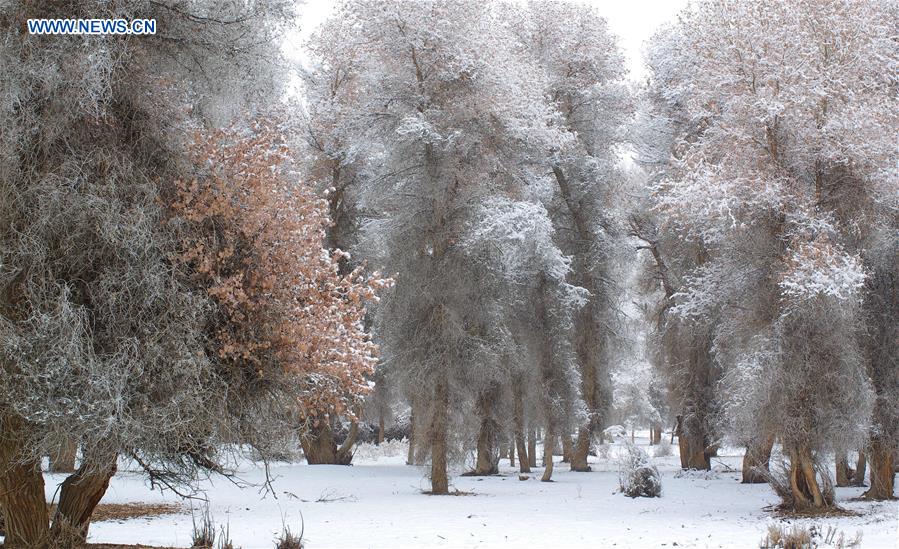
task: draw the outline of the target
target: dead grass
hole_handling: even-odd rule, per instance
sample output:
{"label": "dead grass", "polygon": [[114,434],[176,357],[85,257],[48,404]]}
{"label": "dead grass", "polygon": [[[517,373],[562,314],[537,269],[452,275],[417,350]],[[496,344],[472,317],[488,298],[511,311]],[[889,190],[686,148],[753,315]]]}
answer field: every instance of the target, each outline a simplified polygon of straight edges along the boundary
{"label": "dead grass", "polygon": [[[91,518],[91,522],[112,521],[122,521],[140,518],[146,518],[179,513],[184,511],[182,506],[178,504],[166,503],[140,503],[106,504],[101,503],[96,508]],[[55,513],[56,505],[48,505],[49,512],[51,517]],[[0,530],[2,530],[2,522],[0,522]],[[142,546],[132,546],[135,547],[144,547]]]}
{"label": "dead grass", "polygon": [[818,518],[859,516],[860,513],[843,508],[836,505],[831,505],[820,509],[812,508],[802,509],[798,510],[791,506],[787,505],[779,505],[775,506],[764,508],[771,511],[771,515],[778,518]]}

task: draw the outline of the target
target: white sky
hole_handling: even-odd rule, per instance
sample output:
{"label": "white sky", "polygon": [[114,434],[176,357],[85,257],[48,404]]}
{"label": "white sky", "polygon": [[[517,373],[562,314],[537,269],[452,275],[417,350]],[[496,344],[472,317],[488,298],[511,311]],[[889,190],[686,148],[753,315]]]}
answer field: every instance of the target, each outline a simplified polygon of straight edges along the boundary
{"label": "white sky", "polygon": [[[642,59],[642,46],[660,25],[669,21],[673,21],[678,11],[687,5],[687,0],[579,0],[585,3],[594,5],[599,13],[607,19],[611,30],[618,36],[620,45],[625,55],[630,78],[641,79],[647,75]],[[300,7],[300,31],[289,37],[285,49],[292,58],[303,60],[305,56],[302,50],[302,44],[314,30],[332,11],[337,0],[308,0],[306,4]]]}

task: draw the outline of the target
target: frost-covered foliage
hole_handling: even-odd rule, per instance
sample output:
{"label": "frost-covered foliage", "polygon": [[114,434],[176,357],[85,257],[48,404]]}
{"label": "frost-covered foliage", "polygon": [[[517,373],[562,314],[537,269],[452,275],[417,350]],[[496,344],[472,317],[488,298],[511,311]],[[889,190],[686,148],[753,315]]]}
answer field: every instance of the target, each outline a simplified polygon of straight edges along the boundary
{"label": "frost-covered foliage", "polygon": [[[33,546],[69,531],[82,532],[115,467],[117,454],[131,455],[159,481],[173,483],[199,468],[215,468],[213,446],[227,437],[232,417],[227,413],[228,387],[205,352],[205,329],[213,306],[207,295],[193,291],[179,265],[172,261],[178,242],[164,225],[159,186],[181,176],[184,137],[195,125],[211,124],[280,94],[276,43],[284,20],[291,15],[290,2],[135,1],[3,2],[0,6],[0,128],[0,344],[0,505],[7,515],[6,546]],[[154,18],[165,34],[152,37],[90,36],[28,36],[26,18],[80,18]],[[63,485],[51,533],[38,463],[62,444],[81,446],[82,468]]]}
{"label": "frost-covered foliage", "polygon": [[[516,274],[497,267],[485,236],[477,236],[486,196],[511,201],[526,199],[526,184],[540,185],[539,158],[564,142],[564,136],[549,125],[554,113],[543,100],[539,80],[511,47],[512,41],[491,8],[467,2],[394,2],[354,1],[341,4],[328,28],[344,28],[344,33],[321,32],[313,49],[322,72],[347,83],[334,103],[322,110],[341,109],[340,123],[332,127],[334,158],[343,164],[364,158],[364,163],[356,167],[360,185],[360,206],[374,218],[365,225],[361,248],[371,262],[396,276],[396,284],[378,307],[373,329],[383,348],[387,373],[409,395],[430,403],[431,418],[416,418],[416,428],[429,425],[435,490],[439,492],[449,433],[447,425],[449,402],[460,412],[476,402],[493,402],[482,397],[508,375],[503,363],[510,340],[501,289]],[[462,448],[461,441],[452,441],[451,448]]]}
{"label": "frost-covered foliage", "polygon": [[643,125],[657,137],[648,152],[672,151],[665,172],[652,189],[652,201],[661,221],[661,230],[695,246],[699,252],[670,296],[672,321],[707,327],[710,357],[725,373],[727,426],[739,441],[777,434],[792,462],[793,497],[797,506],[826,504],[815,481],[814,457],[826,449],[855,446],[865,436],[874,396],[859,343],[870,236],[895,223],[897,164],[893,137],[897,123],[895,84],[896,53],[893,37],[897,14],[889,2],[791,2],[724,0],[699,3],[685,11],[677,23],[658,34],[651,49],[653,107]]}
{"label": "frost-covered foliage", "polygon": [[662,489],[661,477],[658,470],[651,462],[649,457],[643,449],[631,443],[626,443],[618,458],[619,462],[619,486],[622,493],[629,497],[660,497]]}

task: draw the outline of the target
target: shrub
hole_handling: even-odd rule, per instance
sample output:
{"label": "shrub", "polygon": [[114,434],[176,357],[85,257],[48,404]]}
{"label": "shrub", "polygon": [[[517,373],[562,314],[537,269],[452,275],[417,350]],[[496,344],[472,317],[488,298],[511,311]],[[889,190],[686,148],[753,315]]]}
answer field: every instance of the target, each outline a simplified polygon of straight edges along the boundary
{"label": "shrub", "polygon": [[816,549],[820,547],[831,547],[835,549],[848,549],[860,546],[861,538],[861,533],[857,533],[853,539],[847,539],[844,532],[828,525],[826,532],[814,525],[794,525],[790,527],[780,524],[773,524],[768,527],[768,531],[760,544],[760,549]]}
{"label": "shrub", "polygon": [[276,541],[275,545],[275,549],[303,549],[302,540],[302,529],[300,535],[295,535],[291,532],[290,528],[285,526],[280,536]]}
{"label": "shrub", "polygon": [[630,497],[661,497],[661,477],[656,467],[652,465],[646,452],[633,444],[627,443],[619,458],[619,480],[621,492]]}

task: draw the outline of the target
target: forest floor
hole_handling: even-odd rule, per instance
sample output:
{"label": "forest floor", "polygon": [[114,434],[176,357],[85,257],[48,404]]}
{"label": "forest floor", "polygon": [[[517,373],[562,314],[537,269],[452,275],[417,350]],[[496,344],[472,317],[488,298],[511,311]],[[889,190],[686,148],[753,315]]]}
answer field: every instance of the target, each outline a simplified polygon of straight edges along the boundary
{"label": "forest floor", "polygon": [[[248,462],[239,468],[239,478],[251,485],[242,487],[220,477],[199,484],[208,499],[208,511],[218,528],[227,528],[235,545],[245,549],[270,548],[285,526],[295,534],[302,532],[306,548],[489,547],[694,548],[758,548],[770,524],[814,524],[818,529],[838,528],[849,540],[861,531],[861,548],[893,548],[899,546],[899,503],[858,501],[863,488],[837,488],[837,504],[853,514],[811,519],[782,518],[774,509],[778,499],[766,484],[748,485],[740,484],[740,451],[725,449],[713,462],[712,472],[682,475],[678,465],[677,446],[670,446],[671,455],[652,458],[662,475],[663,497],[631,499],[617,492],[617,454],[622,441],[607,446],[601,457],[591,457],[593,473],[570,473],[566,464],[556,464],[552,483],[539,482],[540,467],[524,482],[504,458],[500,475],[489,477],[462,477],[459,469],[451,482],[461,497],[430,496],[422,494],[429,486],[425,468],[404,465],[406,443],[394,442],[378,446],[361,445],[352,466],[310,466],[303,464],[272,464],[274,495],[263,490],[264,469]],[[194,518],[200,523],[206,505],[201,501],[185,502],[174,494],[151,491],[142,475],[125,471],[114,476],[103,504],[181,504],[181,511],[128,518],[109,518],[94,523],[89,531],[91,543],[190,547]],[[47,475],[47,494],[50,501],[62,476]],[[646,438],[637,436],[637,444],[646,446]]]}

